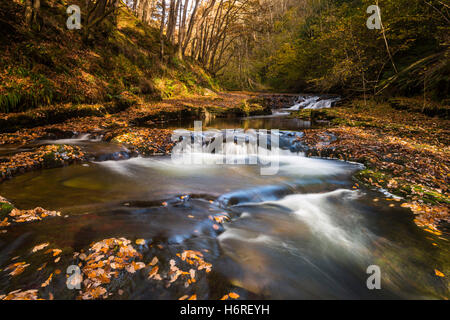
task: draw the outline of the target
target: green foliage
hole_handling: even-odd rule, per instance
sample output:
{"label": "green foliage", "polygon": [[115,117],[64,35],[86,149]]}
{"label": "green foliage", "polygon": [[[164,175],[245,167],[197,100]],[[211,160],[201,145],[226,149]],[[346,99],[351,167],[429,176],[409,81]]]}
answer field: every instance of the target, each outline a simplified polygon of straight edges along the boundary
{"label": "green foliage", "polygon": [[15,207],[8,203],[0,203],[0,219],[4,219],[14,208]]}
{"label": "green foliage", "polygon": [[4,89],[6,92],[0,95],[0,112],[19,112],[34,108],[43,105],[48,105],[52,103],[57,95],[55,93],[55,89],[51,82],[44,76],[40,74],[31,73],[27,74],[23,70],[19,71],[26,74],[32,85],[27,85],[12,83]]}
{"label": "green foliage", "polygon": [[[449,25],[443,15],[446,11],[441,1],[430,1],[434,8],[424,1],[418,0],[380,0],[381,15],[384,29],[380,30],[370,30],[365,26],[369,16],[366,12],[367,7],[376,3],[369,0],[335,1],[321,1],[307,0],[300,2],[291,2],[291,6],[279,17],[274,21],[270,33],[261,35],[259,46],[254,47],[244,66],[244,73],[247,77],[261,81],[278,90],[300,91],[304,90],[332,92],[371,93],[390,95],[398,94],[409,95],[420,95],[425,89],[425,94],[428,98],[441,100],[447,98],[450,84],[449,73],[450,64],[448,43]],[[224,83],[235,89],[249,87],[246,81],[232,76],[237,65],[231,64],[229,70],[223,76]],[[388,44],[393,63],[389,57],[384,35]]]}

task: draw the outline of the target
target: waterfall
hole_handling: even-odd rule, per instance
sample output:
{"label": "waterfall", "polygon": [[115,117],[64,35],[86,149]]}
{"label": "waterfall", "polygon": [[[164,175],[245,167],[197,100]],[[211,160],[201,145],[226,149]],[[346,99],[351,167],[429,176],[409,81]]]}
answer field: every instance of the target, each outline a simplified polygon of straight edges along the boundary
{"label": "waterfall", "polygon": [[297,111],[303,109],[309,109],[316,110],[320,109],[331,108],[334,104],[340,100],[342,100],[338,97],[329,98],[325,98],[318,96],[300,96],[294,106],[291,107],[286,110],[295,111]]}

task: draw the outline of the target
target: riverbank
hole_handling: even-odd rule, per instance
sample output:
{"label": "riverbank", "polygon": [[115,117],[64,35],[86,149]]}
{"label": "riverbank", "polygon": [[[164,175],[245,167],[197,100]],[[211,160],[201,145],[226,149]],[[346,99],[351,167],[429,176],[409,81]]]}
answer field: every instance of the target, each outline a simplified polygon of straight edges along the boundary
{"label": "riverbank", "polygon": [[303,110],[293,114],[293,117],[317,121],[326,121],[325,128],[306,130],[304,141],[309,147],[307,155],[358,162],[365,165],[367,169],[354,176],[357,183],[384,190],[405,200],[404,207],[409,207],[416,215],[415,223],[419,226],[432,228],[431,232],[440,233],[436,228],[443,222],[450,222],[449,206],[450,202],[449,183],[450,175],[449,120],[425,115],[416,111],[398,109],[388,103],[378,103],[371,101],[353,100],[331,109],[318,110]]}
{"label": "riverbank", "polygon": [[[1,131],[8,131],[15,127],[17,131],[0,133],[0,182],[30,171],[55,168],[83,162],[89,159],[91,155],[83,153],[78,146],[64,145],[52,145],[50,140],[68,139],[89,134],[107,142],[126,147],[129,154],[144,156],[149,156],[169,154],[174,145],[171,140],[172,130],[157,128],[168,122],[173,121],[202,119],[208,116],[221,117],[235,117],[265,114],[270,113],[270,108],[261,105],[263,101],[258,99],[258,94],[240,92],[232,93],[212,93],[207,96],[192,96],[188,98],[178,98],[147,102],[137,97],[123,97],[121,107],[116,107],[97,105],[59,106],[42,108],[27,112],[18,113],[0,114],[0,120],[9,125],[3,126]],[[8,200],[0,198],[2,225],[8,225],[9,214],[15,208]],[[43,146],[34,142],[43,140],[49,143]],[[279,98],[275,103],[280,103]],[[39,121],[33,122],[38,117]],[[271,101],[269,97],[265,100]],[[43,123],[48,125],[39,125]]]}

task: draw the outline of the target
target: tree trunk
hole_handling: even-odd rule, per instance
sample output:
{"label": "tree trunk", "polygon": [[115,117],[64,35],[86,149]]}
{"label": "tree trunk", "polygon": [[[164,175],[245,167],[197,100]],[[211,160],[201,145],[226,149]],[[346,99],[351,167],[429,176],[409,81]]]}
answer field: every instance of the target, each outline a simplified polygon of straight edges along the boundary
{"label": "tree trunk", "polygon": [[33,4],[32,0],[26,0],[25,3],[25,22],[28,27],[31,28],[33,17]]}
{"label": "tree trunk", "polygon": [[40,31],[43,22],[40,16],[40,14],[41,0],[25,0],[25,22],[28,28],[30,29],[34,29]]}
{"label": "tree trunk", "polygon": [[174,32],[175,22],[175,15],[176,7],[177,3],[176,0],[170,0],[169,14],[168,17],[168,23],[166,36],[169,41],[171,41]]}
{"label": "tree trunk", "polygon": [[162,12],[160,28],[160,52],[161,60],[165,59],[164,58],[164,30],[165,24],[166,6],[166,1],[164,0],[162,0]]}
{"label": "tree trunk", "polygon": [[199,3],[200,3],[200,0],[194,0],[196,1],[191,16],[188,28],[188,30],[185,37],[184,42],[182,46],[182,55],[185,55],[186,50],[189,43],[191,39],[194,26]]}
{"label": "tree trunk", "polygon": [[181,19],[180,24],[178,39],[178,42],[177,55],[179,59],[183,59],[183,44],[185,33],[186,22],[187,16],[187,11],[189,4],[189,0],[186,0],[184,4],[183,12],[180,19]]}

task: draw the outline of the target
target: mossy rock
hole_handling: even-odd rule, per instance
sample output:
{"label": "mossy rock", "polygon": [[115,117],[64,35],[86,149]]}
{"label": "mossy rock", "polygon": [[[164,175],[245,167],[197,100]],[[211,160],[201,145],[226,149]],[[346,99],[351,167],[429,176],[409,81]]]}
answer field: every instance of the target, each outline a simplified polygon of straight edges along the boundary
{"label": "mossy rock", "polygon": [[291,117],[300,119],[304,120],[313,121],[321,120],[320,121],[342,120],[338,118],[337,117],[336,113],[334,110],[330,109],[314,110],[308,109],[303,109],[296,112],[292,113]]}
{"label": "mossy rock", "polygon": [[[406,182],[399,178],[393,178],[387,173],[367,169],[356,173],[355,178],[359,181],[368,185],[377,184],[395,195],[407,198],[412,198],[416,196],[425,203],[433,205],[442,204],[450,204],[450,199],[446,195],[419,185],[413,185]],[[389,182],[394,181],[394,186]]]}
{"label": "mossy rock", "polygon": [[427,203],[434,204],[450,204],[450,199],[444,195],[438,192],[431,190],[427,189],[420,185],[412,185],[414,186],[410,186],[410,190],[413,194],[420,195],[422,200]]}
{"label": "mossy rock", "polygon": [[9,203],[0,203],[0,219],[4,220],[3,219],[14,209],[14,206]]}
{"label": "mossy rock", "polygon": [[228,110],[228,112],[234,114],[234,115],[243,117],[248,116],[270,115],[272,112],[270,108],[266,108],[259,104],[255,103],[249,103],[249,100],[242,102],[239,106]]}
{"label": "mossy rock", "polygon": [[219,115],[218,116],[226,114],[227,110],[225,108],[218,106],[216,106],[212,105],[214,106],[209,106],[205,107],[206,112],[208,112],[215,115]]}

